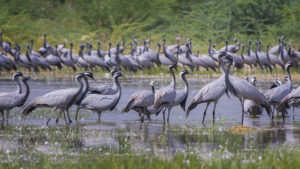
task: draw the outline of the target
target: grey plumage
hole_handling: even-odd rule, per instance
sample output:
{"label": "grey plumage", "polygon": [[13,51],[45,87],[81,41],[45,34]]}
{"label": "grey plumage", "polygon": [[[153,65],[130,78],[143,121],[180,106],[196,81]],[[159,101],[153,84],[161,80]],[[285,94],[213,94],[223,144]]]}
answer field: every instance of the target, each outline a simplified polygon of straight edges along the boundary
{"label": "grey plumage", "polygon": [[[265,93],[266,98],[267,98],[271,105],[275,106],[287,95],[292,91],[292,81],[290,73],[290,70],[289,70],[292,65],[293,64],[288,63],[285,67],[286,67],[288,74],[288,81],[284,84],[277,87],[273,88],[269,90]],[[282,117],[284,118],[284,113],[282,113]]]}
{"label": "grey plumage", "polygon": [[[172,76],[172,80],[171,84],[158,90],[155,94],[155,98],[153,106],[156,110],[157,109],[162,106],[167,108],[168,110],[168,114],[170,114],[171,109],[174,103],[174,100],[176,96],[175,87],[176,89],[176,83],[175,76],[173,70],[173,68],[176,68],[177,66],[175,63],[174,65],[170,65],[169,68],[168,68]],[[165,124],[165,110],[163,113],[163,118]],[[169,121],[169,119],[166,120]]]}
{"label": "grey plumage", "polygon": [[52,111],[47,121],[47,125],[48,124],[55,110],[60,109],[61,112],[67,112],[69,122],[71,123],[72,122],[69,115],[69,109],[75,101],[76,98],[79,94],[83,87],[82,79],[84,76],[83,72],[76,75],[76,80],[80,83],[80,87],[78,88],[72,88],[56,90],[48,93],[42,96],[36,98],[22,108],[22,118],[25,119],[31,112],[37,108],[41,107],[52,108]]}
{"label": "grey plumage", "polygon": [[[264,107],[269,115],[271,116],[273,114],[268,99],[261,93],[259,91],[256,87],[244,80],[234,76],[229,76],[229,71],[233,61],[232,57],[230,55],[226,55],[226,53],[221,54],[226,56],[224,57],[229,60],[229,64],[227,70],[225,74],[225,81],[226,87],[234,96],[238,97],[242,106],[242,120],[241,124],[243,125],[244,115],[244,100],[247,99],[251,100],[260,106]],[[221,66],[224,67],[225,70],[224,63],[221,62]],[[273,115],[272,118],[273,120]]]}
{"label": "grey plumage", "polygon": [[[4,119],[4,110],[8,111],[7,112],[7,121],[9,117],[9,110],[15,107],[18,107],[23,106],[23,105],[28,97],[30,92],[29,86],[28,86],[27,82],[30,78],[30,76],[24,76],[21,74],[23,73],[18,73],[16,74],[18,75],[14,74],[14,79],[17,80],[18,84],[18,90],[17,92],[1,93],[0,94],[0,111],[2,115],[3,121]],[[21,86],[18,81],[19,81],[18,77],[20,76],[23,76],[23,77],[22,80],[25,86],[25,92],[22,93]]]}
{"label": "grey plumage", "polygon": [[137,112],[141,118],[142,122],[144,119],[142,118],[145,114],[150,120],[150,114],[148,109],[146,109],[152,105],[153,105],[155,96],[154,82],[152,80],[151,85],[152,90],[145,90],[136,92],[132,94],[130,99],[126,106],[122,109],[122,111],[123,113],[128,112],[131,110],[133,110]]}
{"label": "grey plumage", "polygon": [[115,78],[114,79],[114,74],[118,72],[116,69],[113,69],[110,73],[113,78],[113,85],[96,84],[90,84],[89,91],[89,93],[95,94],[108,95],[112,95],[117,93],[118,91],[117,82]]}
{"label": "grey plumage", "polygon": [[[203,116],[202,123],[204,123],[205,118],[207,109],[211,102],[215,103],[214,104],[213,115],[213,122],[215,122],[215,109],[219,99],[221,98],[226,91],[225,78],[225,73],[226,71],[223,67],[222,71],[222,75],[217,79],[207,84],[203,87],[201,89],[194,97],[191,104],[189,106],[186,113],[186,118],[187,118],[191,110],[192,110],[197,107],[197,105],[202,103],[206,103],[206,107],[204,111]],[[220,57],[219,60],[221,59]]]}
{"label": "grey plumage", "polygon": [[116,94],[110,95],[91,94],[87,94],[85,98],[82,101],[79,107],[77,108],[82,109],[86,109],[91,110],[97,112],[98,116],[98,121],[100,121],[100,118],[103,111],[109,110],[113,110],[117,105],[120,99],[121,95],[121,87],[118,79],[120,76],[124,76],[119,72],[114,75],[114,79],[116,82],[118,90]]}
{"label": "grey plumage", "polygon": [[[254,102],[252,100],[246,99],[245,98],[244,105],[245,113],[247,113],[247,114],[256,116],[257,115],[261,115],[263,111],[262,107],[258,105]],[[255,76],[251,78],[249,83],[250,83],[256,87],[256,78]]]}

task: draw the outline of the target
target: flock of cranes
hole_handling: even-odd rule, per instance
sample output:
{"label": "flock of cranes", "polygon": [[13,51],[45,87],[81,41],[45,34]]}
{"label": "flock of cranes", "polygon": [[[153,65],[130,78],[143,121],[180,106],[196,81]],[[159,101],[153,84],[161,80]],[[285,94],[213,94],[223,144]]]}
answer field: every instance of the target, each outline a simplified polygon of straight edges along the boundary
{"label": "flock of cranes", "polygon": [[[167,65],[172,78],[170,85],[156,90],[153,83],[150,84],[151,90],[136,91],[131,97],[126,106],[122,109],[122,113],[128,112],[132,110],[137,112],[143,122],[145,118],[151,120],[151,115],[162,113],[164,123],[169,121],[172,108],[179,105],[186,114],[187,119],[192,110],[202,103],[206,103],[202,121],[204,123],[208,106],[213,102],[213,124],[215,120],[215,114],[218,101],[226,92],[227,97],[234,96],[239,99],[242,109],[242,125],[244,120],[244,113],[259,115],[265,110],[273,122],[274,112],[281,113],[283,120],[289,108],[294,108],[300,105],[300,87],[295,90],[292,89],[292,79],[290,72],[290,67],[297,67],[300,59],[300,51],[292,50],[290,44],[287,50],[284,36],[278,39],[279,44],[270,49],[268,44],[266,52],[261,50],[262,42],[257,40],[255,53],[251,49],[252,41],[248,40],[248,48],[244,54],[245,46],[235,39],[233,45],[229,45],[229,41],[225,42],[226,46],[217,51],[209,39],[208,55],[200,55],[192,53],[192,40],[188,39],[187,43],[181,46],[177,37],[177,44],[167,46],[164,38],[161,55],[161,46],[158,42],[158,52],[150,49],[151,40],[145,40],[143,46],[138,46],[138,42],[134,38],[129,55],[124,55],[124,43],[118,43],[114,49],[110,43],[107,51],[101,50],[99,41],[97,50],[92,50],[92,44],[88,43],[81,45],[77,56],[73,51],[74,44],[70,43],[70,49],[66,49],[66,42],[62,45],[56,45],[54,49],[47,41],[47,37],[45,33],[43,46],[36,53],[33,48],[33,39],[26,47],[26,55],[21,54],[21,48],[17,43],[13,49],[11,42],[4,42],[0,32],[0,48],[3,52],[0,56],[0,69],[15,70],[20,66],[38,73],[41,69],[48,70],[61,69],[65,66],[70,67],[75,71],[82,66],[87,72],[79,73],[75,76],[80,87],[56,90],[34,99],[25,105],[25,103],[30,93],[30,88],[27,82],[30,77],[19,72],[14,73],[13,78],[18,86],[17,92],[0,93],[0,110],[4,121],[4,111],[6,111],[8,120],[10,110],[20,106],[21,116],[24,120],[33,111],[38,108],[53,108],[46,123],[48,124],[56,110],[60,110],[55,122],[57,124],[62,113],[66,123],[72,123],[69,111],[70,107],[76,105],[76,122],[80,109],[86,109],[96,112],[100,122],[102,112],[115,109],[121,97],[122,89],[119,78],[123,76],[120,70],[136,71],[140,69],[149,69],[155,66]],[[186,103],[189,93],[189,85],[185,76],[191,74],[186,68],[180,72],[180,76],[185,85],[184,89],[180,90],[176,89],[176,78],[173,69],[180,65],[188,67],[192,70],[202,67],[207,70],[211,69],[215,71],[220,67],[222,74],[219,78],[207,84],[199,90],[187,108]],[[246,63],[250,68],[258,66],[262,69],[267,68],[271,73],[274,67],[279,66],[288,73],[283,85],[278,78],[269,91],[264,94],[260,92],[255,83],[256,77],[242,79],[230,74],[230,68],[242,69]],[[97,67],[110,72],[113,78],[113,85],[108,86],[95,83],[89,84],[89,79],[94,80],[93,74],[88,69],[94,71]],[[21,78],[26,91],[22,91],[22,86],[19,78]],[[241,46],[241,52],[240,57],[237,53]]]}
{"label": "flock of cranes", "polygon": [[[283,120],[289,108],[294,108],[300,106],[300,86],[296,90],[292,90],[292,80],[290,72],[291,63],[286,63],[285,68],[288,75],[283,85],[278,78],[275,84],[263,95],[255,85],[256,77],[242,79],[230,74],[230,70],[234,61],[233,57],[226,52],[221,52],[218,57],[222,71],[222,75],[217,79],[207,84],[200,89],[186,109],[186,103],[189,93],[189,86],[185,75],[191,74],[185,68],[180,72],[180,76],[185,85],[181,91],[176,88],[176,78],[173,69],[178,68],[176,64],[170,65],[168,68],[172,78],[169,85],[156,90],[152,81],[149,90],[138,91],[132,94],[131,98],[121,112],[124,113],[132,110],[137,112],[143,122],[146,116],[151,122],[151,115],[157,115],[162,112],[163,116],[163,122],[169,122],[169,120],[172,108],[179,105],[186,114],[187,119],[192,110],[198,105],[202,103],[206,103],[206,107],[204,111],[202,123],[204,123],[207,109],[210,103],[214,102],[213,113],[213,123],[215,123],[215,113],[218,100],[226,93],[227,97],[234,96],[238,98],[242,107],[242,119],[241,123],[243,126],[244,117],[244,113],[258,115],[262,114],[264,108],[273,122],[274,112],[281,113]],[[28,115],[37,108],[53,108],[47,121],[47,126],[55,111],[60,110],[55,123],[57,124],[62,113],[66,124],[72,123],[69,111],[70,107],[76,105],[76,113],[75,120],[77,121],[79,111],[83,108],[98,113],[98,121],[100,121],[101,113],[105,111],[111,111],[117,106],[121,97],[122,89],[119,79],[123,74],[119,71],[114,69],[110,72],[113,77],[113,85],[103,85],[95,83],[90,84],[89,79],[94,80],[93,72],[78,73],[75,78],[79,84],[79,88],[71,88],[56,90],[35,98],[26,104],[25,103],[30,93],[30,88],[27,82],[31,77],[18,72],[13,74],[13,80],[17,82],[18,89],[14,92],[0,93],[0,109],[3,121],[5,120],[4,111],[6,110],[7,114],[6,121],[9,117],[9,111],[16,107],[20,107],[21,117],[25,120]],[[23,85],[25,86],[25,92],[22,88],[20,78],[22,78]]]}
{"label": "flock of cranes", "polygon": [[87,72],[89,68],[92,72],[99,67],[105,71],[109,71],[114,68],[121,70],[136,71],[138,70],[149,69],[155,66],[168,65],[176,64],[180,66],[188,67],[192,70],[202,68],[206,70],[210,69],[216,71],[220,66],[220,61],[218,57],[224,51],[233,58],[233,67],[237,69],[243,69],[247,65],[252,69],[253,66],[263,69],[265,68],[271,72],[273,71],[274,67],[278,66],[283,69],[287,63],[292,63],[295,68],[300,60],[300,49],[296,50],[292,48],[290,44],[287,46],[284,35],[278,39],[278,44],[270,49],[269,45],[266,45],[266,51],[263,51],[261,41],[254,42],[256,46],[255,51],[251,51],[252,41],[249,39],[247,49],[245,52],[245,46],[235,39],[233,40],[234,44],[230,44],[225,40],[225,46],[218,50],[215,49],[215,45],[209,39],[209,48],[207,54],[199,55],[199,49],[196,53],[192,52],[192,40],[188,39],[184,45],[180,45],[180,39],[176,38],[177,44],[166,46],[166,39],[163,39],[163,44],[157,43],[157,52],[151,49],[151,40],[145,40],[143,45],[138,46],[138,42],[135,38],[130,45],[130,53],[124,55],[125,47],[123,42],[118,43],[115,48],[109,42],[107,51],[102,50],[100,41],[97,44],[97,50],[93,50],[93,45],[90,43],[80,45],[78,55],[74,51],[74,47],[73,42],[69,44],[70,48],[66,48],[68,47],[66,40],[63,45],[58,45],[52,46],[47,41],[47,35],[44,33],[44,39],[43,46],[39,48],[37,52],[34,49],[34,41],[30,39],[30,43],[26,45],[26,53],[22,54],[20,45],[16,43],[14,48],[12,42],[5,42],[2,37],[2,33],[0,31],[0,49],[2,52],[0,55],[0,70],[16,70],[21,67],[37,73],[42,69],[51,71],[65,67],[70,67],[75,71],[80,67],[84,68]]}

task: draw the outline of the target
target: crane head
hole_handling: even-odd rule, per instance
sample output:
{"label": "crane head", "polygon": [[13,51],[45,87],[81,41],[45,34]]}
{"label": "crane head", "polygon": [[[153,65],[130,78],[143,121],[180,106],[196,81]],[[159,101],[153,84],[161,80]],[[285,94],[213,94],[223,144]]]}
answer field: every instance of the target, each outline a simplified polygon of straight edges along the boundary
{"label": "crane head", "polygon": [[22,78],[23,81],[26,81],[31,79],[32,78],[28,75],[23,75]]}
{"label": "crane head", "polygon": [[20,72],[15,72],[12,77],[14,81],[15,80],[19,77],[24,75]]}
{"label": "crane head", "polygon": [[23,75],[22,80],[25,81],[30,80],[32,78],[28,75]]}
{"label": "crane head", "polygon": [[173,64],[169,66],[168,69],[170,71],[172,71],[173,68],[177,68],[177,64]]}
{"label": "crane head", "polygon": [[188,74],[192,75],[191,74],[190,72],[187,71],[189,70],[184,69],[180,72],[181,77],[182,76]]}
{"label": "crane head", "polygon": [[84,78],[84,73],[81,72],[77,74],[75,78],[78,82],[80,78],[81,79],[83,76]]}
{"label": "crane head", "polygon": [[84,74],[85,76],[90,78],[95,81],[94,77],[92,72],[85,72]]}
{"label": "crane head", "polygon": [[153,86],[154,86],[154,82],[156,81],[150,81],[150,85]]}
{"label": "crane head", "polygon": [[285,66],[286,71],[287,70],[294,65],[290,62],[288,62]]}
{"label": "crane head", "polygon": [[84,43],[83,45],[82,43],[80,46],[80,49],[84,49],[85,47]]}
{"label": "crane head", "polygon": [[253,76],[250,81],[254,86],[256,83],[256,78],[257,77]]}
{"label": "crane head", "polygon": [[115,76],[113,75],[118,72],[117,68],[114,67],[111,71],[111,73],[110,71],[111,76]]}
{"label": "crane head", "polygon": [[114,78],[122,77],[126,77],[120,72],[116,72],[118,73],[115,73]]}

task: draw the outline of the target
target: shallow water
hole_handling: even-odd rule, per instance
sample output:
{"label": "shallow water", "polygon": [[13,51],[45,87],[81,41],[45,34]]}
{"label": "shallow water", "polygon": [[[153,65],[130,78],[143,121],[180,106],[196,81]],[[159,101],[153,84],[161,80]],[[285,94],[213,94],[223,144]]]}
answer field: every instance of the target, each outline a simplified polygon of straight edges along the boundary
{"label": "shallow water", "polygon": [[[150,81],[155,80],[155,87],[157,89],[169,83],[168,79],[125,79],[121,79],[122,91],[121,99],[116,109],[112,112],[104,112],[101,117],[102,122],[97,123],[97,114],[93,112],[82,110],[80,116],[79,122],[74,122],[66,127],[62,119],[57,126],[53,118],[49,127],[45,125],[50,110],[46,109],[42,109],[32,112],[25,121],[19,120],[19,116],[16,109],[12,110],[11,117],[8,122],[2,122],[0,130],[0,158],[8,161],[10,152],[19,152],[13,158],[27,159],[21,155],[29,153],[62,154],[67,153],[71,155],[78,155],[90,151],[102,153],[152,153],[159,156],[172,155],[178,152],[185,153],[197,153],[201,156],[208,157],[213,150],[226,149],[230,152],[237,151],[244,151],[261,150],[268,146],[291,145],[299,144],[300,140],[300,115],[298,115],[299,110],[295,109],[295,119],[292,118],[292,113],[290,113],[284,124],[280,118],[271,123],[269,117],[264,113],[258,118],[253,118],[246,116],[244,120],[244,125],[255,129],[254,131],[238,134],[227,131],[227,129],[240,124],[241,120],[241,107],[238,99],[233,97],[229,98],[225,95],[219,100],[216,111],[216,124],[212,127],[212,103],[208,109],[205,124],[203,126],[201,122],[205,104],[200,105],[190,113],[188,120],[185,120],[185,114],[179,106],[173,108],[171,113],[169,125],[163,125],[162,120],[162,115],[152,116],[152,122],[147,121],[141,124],[138,115],[132,111],[126,114],[122,114],[119,112],[126,104],[130,95],[136,91],[141,90],[150,89]],[[71,81],[29,81],[31,92],[28,101],[36,97],[57,89],[73,87],[77,87],[78,83]],[[194,96],[201,87],[215,79],[188,79],[190,86],[190,93],[188,98],[186,108]],[[11,81],[0,81],[0,92],[15,91],[16,87],[15,83]],[[258,80],[257,85],[263,93],[271,86],[271,80]],[[181,80],[178,83],[178,89],[183,88],[183,84]],[[111,84],[110,80],[101,80],[102,83]],[[298,86],[299,82],[295,82],[294,87]],[[71,113],[72,120],[75,114]]]}

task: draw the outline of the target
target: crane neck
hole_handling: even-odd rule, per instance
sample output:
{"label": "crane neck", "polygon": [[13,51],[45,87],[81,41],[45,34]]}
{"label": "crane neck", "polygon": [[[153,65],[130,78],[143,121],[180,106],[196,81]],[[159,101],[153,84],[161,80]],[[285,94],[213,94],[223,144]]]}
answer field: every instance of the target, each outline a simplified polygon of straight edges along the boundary
{"label": "crane neck", "polygon": [[171,70],[170,68],[170,72],[172,76],[172,80],[171,85],[174,89],[175,91],[176,85],[176,80],[175,75],[172,68]]}
{"label": "crane neck", "polygon": [[83,85],[82,78],[85,76],[81,77],[77,79],[80,85],[80,86],[76,92],[72,99],[69,103],[68,107],[71,107],[76,100],[76,99],[79,95],[81,92],[83,88]]}
{"label": "crane neck", "polygon": [[17,48],[15,53],[14,56],[14,60],[16,63],[19,62],[20,58],[19,60],[20,56],[20,52],[18,48]]}
{"label": "crane neck", "polygon": [[258,45],[256,45],[256,49],[255,53],[258,64],[259,64],[260,61],[258,55]]}
{"label": "crane neck", "polygon": [[86,95],[89,89],[89,85],[87,77],[84,76],[83,79],[84,77],[85,84],[85,88],[81,90],[80,94],[79,95],[78,99],[75,104],[79,106]]}
{"label": "crane neck", "polygon": [[46,36],[44,36],[44,40],[43,45],[46,50],[47,48],[47,43]]}
{"label": "crane neck", "polygon": [[22,88],[19,78],[16,79],[16,80],[18,88],[17,90],[20,95],[22,92]]}
{"label": "crane neck", "polygon": [[251,44],[252,43],[248,43],[248,47],[247,52],[248,56],[250,56]]}
{"label": "crane neck", "polygon": [[118,91],[118,84],[117,83],[119,82],[117,78],[113,78],[114,85],[113,83],[113,89],[117,89]]}
{"label": "crane neck", "polygon": [[244,51],[244,46],[242,46],[241,55],[242,60],[244,60],[244,53],[243,55]]}
{"label": "crane neck", "polygon": [[152,93],[155,93],[155,89],[154,85],[151,85],[151,89]]}
{"label": "crane neck", "polygon": [[30,57],[29,48],[27,46],[26,51],[26,56],[29,62],[30,61],[31,62],[32,61]]}
{"label": "crane neck", "polygon": [[98,57],[102,57],[101,56],[100,44],[98,44],[98,48],[97,51]]}
{"label": "crane neck", "polygon": [[143,54],[146,50],[146,43],[144,43],[143,52]]}
{"label": "crane neck", "polygon": [[168,55],[166,49],[166,42],[164,40],[163,47],[163,51],[167,58],[168,58],[167,55]]}
{"label": "crane neck", "polygon": [[91,50],[93,49],[89,46],[88,48],[87,46],[87,51],[86,51],[88,55],[91,55]]}
{"label": "crane neck", "polygon": [[73,46],[71,46],[70,53],[70,58],[72,62],[73,59]]}
{"label": "crane neck", "polygon": [[80,57],[83,57],[83,49],[81,47],[78,54]]}
{"label": "crane neck", "polygon": [[185,85],[184,90],[186,92],[190,91],[189,90],[189,86],[185,76],[185,74],[181,74],[181,78],[184,82]]}
{"label": "crane neck", "polygon": [[[226,90],[228,90],[236,96],[237,96],[237,93],[234,88],[232,84],[229,79],[230,68],[232,64],[232,61],[230,61],[228,66],[225,72],[225,80]],[[221,59],[221,62],[220,62],[223,68],[225,69],[225,67],[223,62]]]}
{"label": "crane neck", "polygon": [[33,47],[33,41],[31,41],[30,52],[31,53],[32,53]]}
{"label": "crane neck", "polygon": [[157,59],[158,63],[161,64],[160,57],[159,59],[160,54],[161,46],[158,46]]}
{"label": "crane neck", "polygon": [[280,56],[282,60],[284,58],[284,54],[283,49],[284,51],[284,47],[285,46],[281,45],[280,50]]}
{"label": "crane neck", "polygon": [[23,84],[25,85],[25,89],[24,98],[23,97],[24,103],[28,97],[30,93],[30,90],[27,79],[23,79]]}
{"label": "crane neck", "polygon": [[116,56],[116,62],[120,65],[121,65],[121,61],[119,55],[119,47],[117,47]]}
{"label": "crane neck", "polygon": [[289,81],[287,82],[291,84],[288,85],[290,86],[290,90],[292,90],[292,80],[290,72],[290,67],[288,67],[287,70]]}
{"label": "crane neck", "polygon": [[[212,52],[211,51],[212,49],[211,48],[212,44],[211,46],[211,41],[209,41],[209,44],[208,53],[210,56]],[[198,55],[197,54],[197,56],[198,56]]]}
{"label": "crane neck", "polygon": [[121,86],[118,78],[120,77],[115,77],[114,80],[117,87],[117,94],[120,99],[121,93]]}
{"label": "crane neck", "polygon": [[109,44],[108,55],[110,58],[111,56],[111,46]]}

